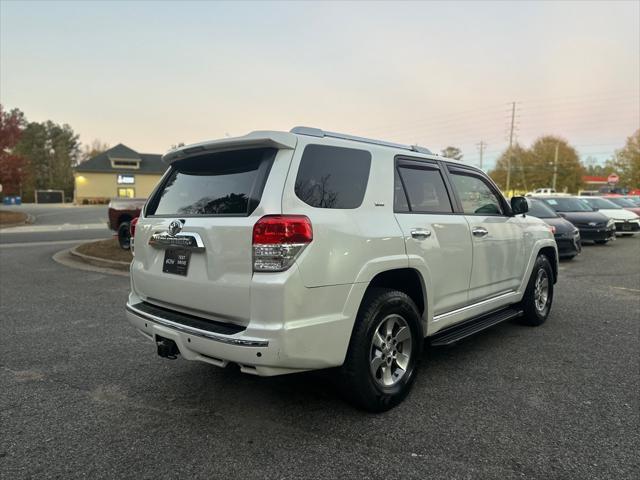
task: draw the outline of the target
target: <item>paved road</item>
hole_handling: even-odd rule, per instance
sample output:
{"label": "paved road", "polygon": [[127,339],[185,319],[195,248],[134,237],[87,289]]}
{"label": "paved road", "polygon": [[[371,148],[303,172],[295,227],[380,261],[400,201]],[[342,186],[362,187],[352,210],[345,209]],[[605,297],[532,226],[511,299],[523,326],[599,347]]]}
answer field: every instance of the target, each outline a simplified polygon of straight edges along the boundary
{"label": "paved road", "polygon": [[552,315],[544,326],[534,329],[506,323],[451,348],[431,349],[426,353],[414,390],[402,405],[383,415],[364,414],[341,402],[329,373],[320,372],[272,378],[258,378],[197,363],[164,360],[154,355],[154,347],[126,325],[122,309],[128,289],[128,278],[67,269],[50,259],[60,246],[0,247],[0,318],[2,337],[0,356],[0,477],[10,479],[35,478],[305,478],[538,479],[639,478],[639,376],[640,238],[619,239],[611,245],[586,247],[581,257],[563,265]]}
{"label": "paved road", "polygon": [[32,215],[35,220],[33,224],[18,227],[8,228],[0,230],[0,244],[35,242],[55,242],[73,240],[87,240],[97,238],[105,238],[114,234],[107,228],[107,209],[106,205],[90,206],[24,204],[20,206],[0,207],[6,210],[19,211]]}

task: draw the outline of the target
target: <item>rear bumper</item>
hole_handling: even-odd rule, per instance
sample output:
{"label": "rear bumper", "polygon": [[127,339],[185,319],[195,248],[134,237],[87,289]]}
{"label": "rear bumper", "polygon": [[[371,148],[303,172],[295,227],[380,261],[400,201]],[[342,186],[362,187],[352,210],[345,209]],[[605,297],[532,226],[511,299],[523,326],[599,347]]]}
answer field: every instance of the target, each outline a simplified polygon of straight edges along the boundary
{"label": "rear bumper", "polygon": [[[231,326],[237,330],[207,325],[207,319],[202,319],[199,325],[197,317],[163,309],[143,308],[144,302],[132,292],[126,306],[126,316],[129,322],[150,341],[155,343],[158,337],[174,340],[183,359],[200,361],[222,367],[230,363],[238,364],[242,372],[262,376],[270,376],[338,366],[343,363],[355,316],[348,306],[330,315],[312,316],[287,321],[271,322],[250,321],[246,327]],[[362,295],[367,284],[342,285],[347,297]],[[324,288],[336,290],[337,286],[308,289],[310,295],[321,295]]]}

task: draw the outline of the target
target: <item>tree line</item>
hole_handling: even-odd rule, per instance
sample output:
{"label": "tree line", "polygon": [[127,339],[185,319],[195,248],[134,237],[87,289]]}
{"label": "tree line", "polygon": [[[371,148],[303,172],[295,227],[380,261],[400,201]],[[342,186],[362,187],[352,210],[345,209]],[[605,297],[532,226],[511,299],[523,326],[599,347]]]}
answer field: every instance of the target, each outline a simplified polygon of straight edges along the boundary
{"label": "tree line", "polygon": [[[494,168],[490,170],[489,174],[502,190],[522,192],[540,188],[553,186],[554,174],[556,190],[576,193],[584,187],[583,175],[605,176],[615,172],[620,178],[618,185],[630,189],[640,188],[640,128],[627,139],[624,146],[614,152],[604,165],[595,165],[588,160],[586,165],[581,162],[577,150],[564,138],[553,135],[547,135],[539,138],[528,148],[517,143],[502,153],[498,159]],[[458,148],[450,146],[441,151],[443,156],[460,160],[463,156]]]}
{"label": "tree line", "polygon": [[61,125],[49,120],[42,122],[30,122],[19,109],[13,109],[7,112],[0,103],[0,183],[3,187],[2,195],[8,196],[19,195],[27,202],[34,201],[36,190],[52,189],[63,190],[67,199],[73,198],[74,183],[73,168],[81,162],[107,149],[108,146],[97,140],[82,149],[78,136],[68,124]]}

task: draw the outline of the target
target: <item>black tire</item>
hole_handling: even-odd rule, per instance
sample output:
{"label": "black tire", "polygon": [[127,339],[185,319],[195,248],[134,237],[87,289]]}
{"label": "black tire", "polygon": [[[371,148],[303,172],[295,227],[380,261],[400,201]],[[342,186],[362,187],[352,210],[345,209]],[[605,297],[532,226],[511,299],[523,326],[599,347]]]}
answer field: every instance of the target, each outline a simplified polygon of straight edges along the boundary
{"label": "black tire", "polygon": [[[358,407],[371,412],[382,412],[390,409],[399,403],[407,396],[413,383],[421,358],[424,339],[421,324],[421,317],[416,306],[409,296],[402,292],[385,288],[371,288],[365,296],[357,316],[345,361],[340,371],[343,392],[349,401]],[[379,329],[383,330],[390,322],[393,326],[393,334],[382,340],[390,342],[382,344],[387,353],[373,344],[375,335]],[[409,332],[410,338],[404,340],[402,344],[398,343],[400,338],[404,338]],[[395,335],[404,328],[409,327],[396,339]],[[388,386],[382,385],[386,380],[394,382]],[[396,360],[406,365],[402,370]],[[371,371],[378,368],[379,376]],[[381,362],[380,367],[375,367],[375,362]],[[408,356],[406,363],[403,356]]]}
{"label": "black tire", "polygon": [[[549,315],[553,300],[554,286],[554,281],[553,270],[551,264],[545,255],[539,255],[536,260],[535,264],[521,304],[524,314],[521,319],[520,323],[531,326],[538,326],[543,324]],[[546,299],[542,308],[542,297],[538,295],[537,284],[539,280],[543,285],[546,278]]]}
{"label": "black tire", "polygon": [[130,222],[124,222],[119,225],[117,234],[120,247],[125,250],[130,250]]}
{"label": "black tire", "polygon": [[605,244],[610,240],[606,239],[608,240],[595,240],[594,242],[597,244]]}

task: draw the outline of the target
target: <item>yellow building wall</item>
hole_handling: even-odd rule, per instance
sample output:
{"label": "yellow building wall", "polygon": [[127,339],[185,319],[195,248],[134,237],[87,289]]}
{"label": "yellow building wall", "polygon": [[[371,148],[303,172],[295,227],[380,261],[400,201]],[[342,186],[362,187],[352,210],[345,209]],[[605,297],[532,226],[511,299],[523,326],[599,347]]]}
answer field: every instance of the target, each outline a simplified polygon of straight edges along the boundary
{"label": "yellow building wall", "polygon": [[128,185],[117,185],[117,173],[90,173],[78,172],[74,174],[75,186],[75,203],[81,203],[85,200],[90,201],[104,201],[117,197],[118,187],[134,188],[134,197],[141,198],[147,198],[160,180],[162,175],[138,174],[134,172],[127,173],[135,176],[135,183]]}

